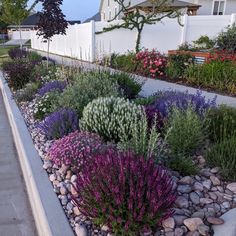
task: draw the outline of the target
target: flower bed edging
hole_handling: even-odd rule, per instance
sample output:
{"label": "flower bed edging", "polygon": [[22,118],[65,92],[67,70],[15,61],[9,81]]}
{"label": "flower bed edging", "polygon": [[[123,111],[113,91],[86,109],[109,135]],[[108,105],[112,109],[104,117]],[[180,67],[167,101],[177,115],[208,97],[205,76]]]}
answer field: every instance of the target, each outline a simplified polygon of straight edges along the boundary
{"label": "flower bed edging", "polygon": [[42,162],[35,148],[32,140],[20,111],[12,98],[12,94],[1,72],[0,73],[0,88],[2,92],[5,105],[17,151],[28,194],[29,199],[38,233],[39,236],[64,236],[66,231],[66,236],[73,236],[74,234],[70,226],[58,199],[52,188],[51,184],[45,171],[42,167]]}

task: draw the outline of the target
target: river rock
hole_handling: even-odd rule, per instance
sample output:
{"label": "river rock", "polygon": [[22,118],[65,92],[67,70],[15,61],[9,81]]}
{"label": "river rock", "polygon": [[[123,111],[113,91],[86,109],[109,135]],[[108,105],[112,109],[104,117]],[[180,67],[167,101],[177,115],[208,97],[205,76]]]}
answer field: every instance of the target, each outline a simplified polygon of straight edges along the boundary
{"label": "river rock", "polygon": [[224,220],[219,218],[213,217],[207,217],[207,220],[210,224],[215,225],[219,225],[224,224]]}
{"label": "river rock", "polygon": [[185,220],[184,221],[184,225],[191,231],[195,231],[197,230],[199,225],[203,224],[203,223],[202,219],[198,218],[189,218]]}
{"label": "river rock", "polygon": [[228,189],[235,194],[236,194],[236,183],[232,183],[227,185],[227,189]]}
{"label": "river rock", "polygon": [[167,219],[162,222],[162,226],[165,228],[167,228],[174,229],[175,227],[175,223],[174,218],[171,217]]}

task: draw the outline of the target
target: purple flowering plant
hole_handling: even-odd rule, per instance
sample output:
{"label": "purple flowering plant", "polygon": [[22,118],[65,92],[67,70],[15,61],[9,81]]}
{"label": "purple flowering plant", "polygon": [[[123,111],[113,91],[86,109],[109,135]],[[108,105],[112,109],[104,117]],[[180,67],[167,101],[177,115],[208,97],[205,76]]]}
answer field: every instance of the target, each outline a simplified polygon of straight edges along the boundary
{"label": "purple flowering plant", "polygon": [[63,91],[66,87],[67,86],[67,82],[65,81],[60,81],[54,80],[56,81],[53,81],[46,83],[43,87],[39,89],[38,93],[40,96],[44,96],[47,93],[54,91],[63,92]]}
{"label": "purple flowering plant", "polygon": [[155,110],[160,113],[164,118],[168,118],[173,108],[175,107],[182,110],[187,110],[190,105],[194,110],[200,117],[204,117],[206,113],[206,111],[212,108],[216,107],[216,96],[213,100],[208,100],[203,96],[201,91],[197,91],[197,93],[195,94],[191,94],[187,92],[170,91],[166,91],[164,92],[159,92],[155,94],[156,98],[156,100],[149,105],[148,104],[147,109],[152,117],[154,112],[155,114]]}
{"label": "purple flowering plant", "polygon": [[156,229],[162,222],[173,214],[172,208],[176,198],[176,185],[172,180],[168,173],[163,167],[155,165],[152,157],[146,161],[144,157],[135,155],[131,152],[120,152],[108,149],[103,153],[96,153],[88,164],[78,173],[75,188],[78,193],[78,197],[73,195],[73,201],[79,209],[82,214],[93,220],[96,225],[104,225],[108,226],[110,231],[116,235],[130,236],[134,236],[149,232]]}
{"label": "purple flowering plant", "polygon": [[53,139],[57,139],[61,138],[66,135],[79,129],[79,119],[77,113],[70,109],[67,109],[63,108],[47,116],[43,121],[38,124],[38,127],[43,134],[50,140]]}
{"label": "purple flowering plant", "polygon": [[28,56],[28,52],[19,48],[13,48],[9,50],[8,53],[9,57],[14,60],[17,59],[26,58]]}
{"label": "purple flowering plant", "polygon": [[60,139],[55,141],[49,150],[48,155],[54,164],[56,164],[59,168],[63,165],[70,166],[73,171],[76,172],[80,169],[82,165],[86,163],[92,157],[93,153],[103,148],[104,146],[102,139],[98,135],[94,133],[82,132],[76,131]]}

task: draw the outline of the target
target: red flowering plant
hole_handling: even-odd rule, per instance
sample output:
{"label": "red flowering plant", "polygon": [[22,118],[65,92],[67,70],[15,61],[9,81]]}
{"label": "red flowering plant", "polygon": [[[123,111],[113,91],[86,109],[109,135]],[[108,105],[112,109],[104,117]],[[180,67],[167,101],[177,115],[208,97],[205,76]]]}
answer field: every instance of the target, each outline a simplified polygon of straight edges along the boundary
{"label": "red flowering plant", "polygon": [[230,61],[232,62],[236,62],[236,54],[228,51],[226,50],[216,50],[218,51],[214,51],[214,53],[211,53],[207,59],[208,64],[209,63],[213,61],[230,62]]}
{"label": "red flowering plant", "polygon": [[108,149],[102,153],[96,153],[91,160],[81,171],[77,176],[77,180],[75,187],[78,193],[78,198],[73,197],[73,201],[83,215],[91,219],[97,225],[106,225],[112,233],[116,235],[131,236],[135,236],[141,233],[146,233],[156,229],[164,220],[168,218],[175,212],[171,209],[176,199],[176,185],[169,174],[163,167],[155,165],[152,158],[146,159],[142,156],[135,155],[131,152],[119,152],[112,149]]}
{"label": "red flowering plant", "polygon": [[139,68],[139,73],[146,76],[150,76],[154,78],[162,77],[165,76],[166,72],[167,62],[167,57],[162,54],[156,50],[154,49],[150,51],[148,49],[144,49],[146,50],[141,51],[136,54],[136,60],[141,63],[141,66]]}

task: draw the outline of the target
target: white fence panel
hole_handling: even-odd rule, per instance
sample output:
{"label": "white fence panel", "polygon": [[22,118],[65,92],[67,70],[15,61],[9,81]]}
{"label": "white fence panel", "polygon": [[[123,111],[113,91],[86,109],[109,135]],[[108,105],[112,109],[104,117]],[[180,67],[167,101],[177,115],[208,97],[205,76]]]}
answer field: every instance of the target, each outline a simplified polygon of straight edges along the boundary
{"label": "white fence panel", "polygon": [[[90,61],[94,61],[93,48],[92,42],[95,34],[93,32],[94,22],[84,24],[70,25],[66,31],[66,35],[57,35],[53,36],[50,42],[50,47],[49,49],[50,53],[76,58],[81,60]],[[48,46],[47,41],[43,40],[43,38],[36,35],[36,31],[31,31],[31,42],[32,48],[39,50],[46,51]]]}
{"label": "white fence panel", "polygon": [[211,38],[216,37],[223,29],[231,24],[231,15],[224,15],[216,16],[211,15],[207,16],[194,16],[188,17],[186,28],[187,27],[186,32],[187,30],[187,32],[185,41],[190,43],[195,40],[196,40],[202,35],[207,35]]}
{"label": "white fence panel", "polygon": [[[70,26],[68,28],[65,35],[57,35],[52,38],[52,42],[50,42],[50,52],[61,55],[76,58],[81,60],[93,62],[96,59],[100,59],[107,55],[114,53],[124,54],[128,51],[134,51],[137,34],[136,30],[118,29],[100,34],[95,34],[95,32],[99,32],[109,25],[107,22],[96,22],[92,21],[88,23]],[[182,20],[184,26],[179,25],[176,19],[166,19],[154,25],[146,25],[143,30],[141,38],[141,48],[156,49],[164,53],[167,53],[167,51],[177,49],[180,44],[184,42],[190,43],[203,35],[207,35],[211,38],[214,37],[228,26],[233,24],[236,20],[236,14],[231,15],[215,16],[189,16],[185,15]],[[36,37],[36,32],[32,32],[31,36],[32,40],[32,48],[40,50],[47,51],[47,43],[42,42],[42,38]],[[110,24],[118,24],[121,21],[115,21]]]}

